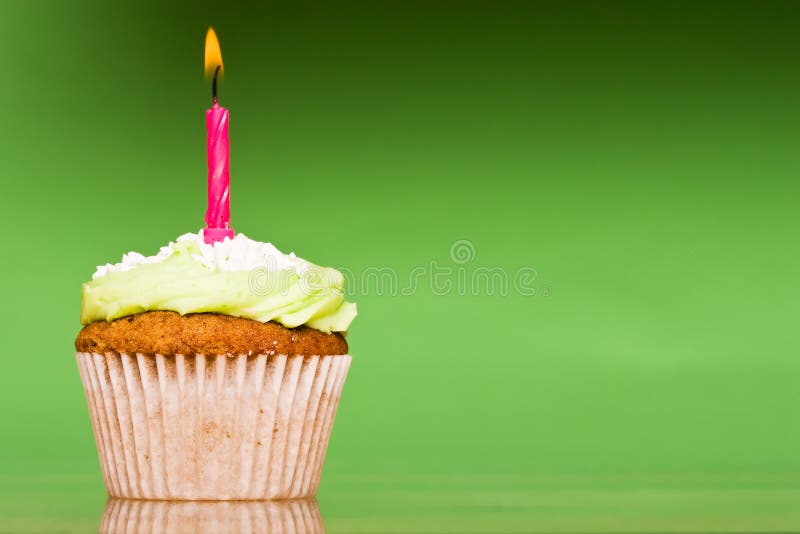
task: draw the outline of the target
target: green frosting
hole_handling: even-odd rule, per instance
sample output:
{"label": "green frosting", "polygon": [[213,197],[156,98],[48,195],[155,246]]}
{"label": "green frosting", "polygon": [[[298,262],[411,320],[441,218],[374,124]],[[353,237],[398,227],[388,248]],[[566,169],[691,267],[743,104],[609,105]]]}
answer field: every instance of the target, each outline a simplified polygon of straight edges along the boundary
{"label": "green frosting", "polygon": [[275,321],[289,328],[305,325],[326,332],[346,330],[357,313],[355,304],[343,301],[343,276],[339,271],[296,260],[307,267],[299,275],[296,269],[286,268],[277,269],[253,268],[242,270],[223,270],[202,262],[202,245],[195,240],[184,240],[170,245],[171,254],[161,261],[140,263],[127,270],[111,270],[82,285],[81,324],[87,324],[100,320],[110,320],[150,310],[171,310],[183,314],[205,312],[212,312],[256,320],[262,322]]}

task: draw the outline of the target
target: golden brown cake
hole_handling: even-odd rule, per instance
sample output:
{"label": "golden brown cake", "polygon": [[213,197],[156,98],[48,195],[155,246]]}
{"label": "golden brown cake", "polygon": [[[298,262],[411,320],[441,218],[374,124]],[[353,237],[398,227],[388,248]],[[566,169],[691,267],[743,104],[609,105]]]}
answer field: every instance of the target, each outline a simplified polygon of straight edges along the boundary
{"label": "golden brown cake", "polygon": [[80,352],[176,355],[174,354],[221,354],[230,355],[253,354],[270,354],[319,356],[348,354],[348,346],[341,332],[326,333],[304,326],[289,329],[275,322],[262,323],[254,320],[211,313],[188,314],[184,316],[172,311],[147,311],[111,321],[96,321],[83,328],[77,336],[75,347]]}

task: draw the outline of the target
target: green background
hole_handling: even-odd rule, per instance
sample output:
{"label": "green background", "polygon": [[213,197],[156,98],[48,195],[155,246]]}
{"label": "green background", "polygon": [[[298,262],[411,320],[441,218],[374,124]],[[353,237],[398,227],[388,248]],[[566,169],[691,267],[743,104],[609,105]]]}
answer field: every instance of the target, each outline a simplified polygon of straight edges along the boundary
{"label": "green background", "polygon": [[[79,326],[80,286],[99,264],[117,260],[129,249],[151,254],[168,241],[203,224],[206,176],[204,115],[210,89],[202,74],[202,44],[209,23],[219,32],[226,69],[220,100],[231,112],[232,223],[238,232],[356,274],[349,294],[360,310],[348,337],[354,357],[329,450],[319,500],[329,531],[448,531],[778,529],[800,528],[800,293],[797,230],[800,226],[800,6],[795,2],[258,2],[40,2],[0,3],[0,149],[2,156],[3,273],[0,472],[0,530],[92,530],[102,514],[104,491],[72,345]],[[414,290],[400,295],[358,281],[370,268],[392,269],[403,288],[416,267],[429,269],[432,262],[471,274],[477,268],[536,269],[535,295],[434,291],[426,274]],[[464,265],[451,261],[451,244],[468,239],[476,256]]]}

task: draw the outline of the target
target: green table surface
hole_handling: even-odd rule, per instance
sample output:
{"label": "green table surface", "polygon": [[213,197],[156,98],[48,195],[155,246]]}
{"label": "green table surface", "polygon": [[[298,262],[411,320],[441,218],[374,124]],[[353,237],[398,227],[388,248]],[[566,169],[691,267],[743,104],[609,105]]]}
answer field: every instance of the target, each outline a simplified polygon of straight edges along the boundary
{"label": "green table surface", "polygon": [[[525,476],[501,475],[335,475],[325,478],[317,503],[327,533],[420,533],[639,532],[792,532],[800,528],[800,489],[790,487],[785,477],[756,477],[733,479],[704,479],[688,475],[663,477],[625,475],[600,479],[580,476],[536,479]],[[1,532],[97,532],[108,500],[98,474],[65,476],[7,477],[0,479]],[[231,505],[207,504],[205,512],[219,508],[215,514],[218,524],[209,523],[207,532],[216,532],[228,518],[233,525],[249,504]],[[149,508],[140,504],[120,507],[115,525],[135,524]],[[252,525],[256,531],[295,532],[280,520],[281,514],[272,514],[274,520]]]}

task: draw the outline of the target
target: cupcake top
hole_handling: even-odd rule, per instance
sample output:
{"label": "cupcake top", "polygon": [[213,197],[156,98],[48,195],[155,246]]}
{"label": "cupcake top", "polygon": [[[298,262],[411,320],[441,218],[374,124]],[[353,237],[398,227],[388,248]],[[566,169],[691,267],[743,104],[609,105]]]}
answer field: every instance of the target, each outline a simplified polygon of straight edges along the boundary
{"label": "cupcake top", "polygon": [[289,328],[304,326],[326,333],[345,332],[357,313],[355,304],[345,301],[343,294],[344,277],[339,271],[314,264],[290,254],[284,254],[271,244],[251,240],[241,233],[213,244],[206,244],[201,232],[185,234],[161,249],[156,255],[147,257],[135,252],[125,254],[120,263],[99,266],[90,281],[83,285],[82,294],[81,323],[85,325],[98,321],[107,321],[155,310],[176,312],[181,315],[207,312],[257,321],[261,323],[274,322]]}

